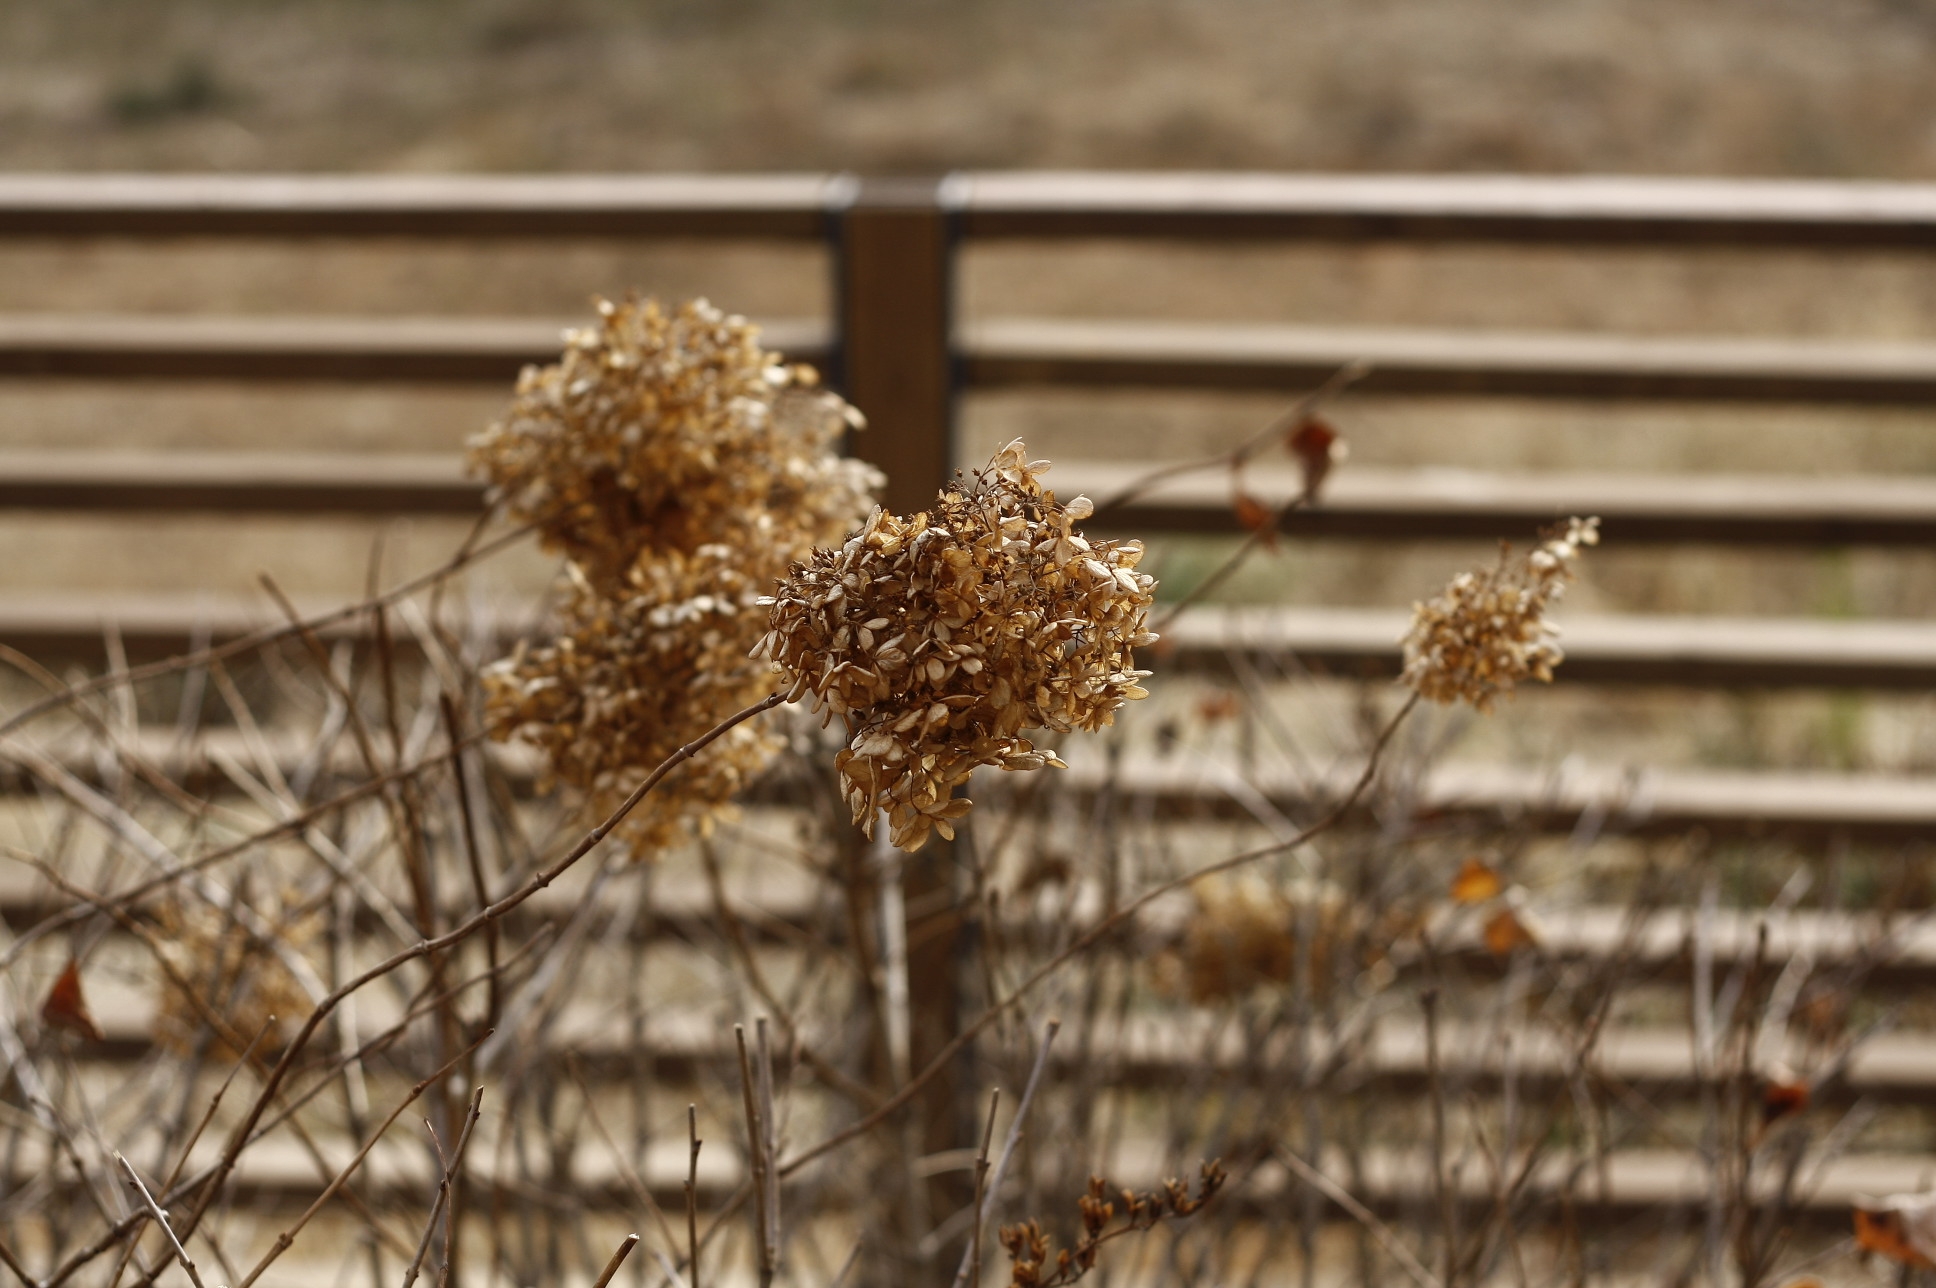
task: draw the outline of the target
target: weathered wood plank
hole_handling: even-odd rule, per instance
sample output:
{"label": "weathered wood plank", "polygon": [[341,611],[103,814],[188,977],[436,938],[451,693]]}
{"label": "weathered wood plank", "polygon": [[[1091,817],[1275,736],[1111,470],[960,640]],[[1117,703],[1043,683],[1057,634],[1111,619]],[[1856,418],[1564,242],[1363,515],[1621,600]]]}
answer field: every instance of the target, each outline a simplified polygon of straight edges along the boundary
{"label": "weathered wood plank", "polygon": [[929,504],[952,470],[952,423],[956,403],[950,333],[953,304],[953,237],[933,180],[872,181],[859,187],[853,204],[838,216],[837,277],[840,319],[837,381],[844,395],[867,415],[868,431],[853,437],[853,451],[881,468],[887,479],[884,504],[905,514]]}
{"label": "weathered wood plank", "polygon": [[[1802,687],[1916,689],[1936,687],[1936,625],[1906,621],[1825,621],[1772,618],[1662,616],[1564,617],[1566,661],[1557,674],[1561,682],[1716,687]],[[154,656],[181,649],[199,630],[220,641],[280,623],[268,605],[234,597],[130,593],[20,592],[0,600],[0,640],[32,656],[100,657],[102,633],[112,622],[131,654]],[[1378,678],[1396,674],[1405,615],[1383,610],[1293,609],[1199,606],[1168,627],[1165,640],[1152,649],[1158,667],[1219,669],[1231,650],[1292,656],[1314,672],[1353,678]],[[505,605],[500,618],[507,632],[523,629],[535,618],[527,605]],[[330,635],[357,635],[356,624],[341,624]]]}
{"label": "weathered wood plank", "polygon": [[[537,319],[240,317],[35,314],[0,316],[0,377],[101,379],[467,383],[510,384],[526,364],[556,361],[568,323]],[[765,341],[798,361],[824,362],[828,351],[827,328],[815,321],[779,320],[763,326]]]}
{"label": "weathered wood plank", "polygon": [[[1293,1063],[1290,1032],[1260,1049],[1249,1036],[1199,1009],[1181,1008],[1174,1012],[1097,1021],[1085,1044],[1090,1064],[1121,1084],[1147,1086],[1174,1083],[1196,1070],[1225,1074],[1280,1072]],[[1778,1061],[1815,1080],[1821,1099],[1844,1101],[1863,1095],[1895,1104],[1936,1104],[1936,1035],[1885,1031],[1868,1035],[1840,1069],[1799,1042],[1769,1043],[1758,1051],[1760,1068]],[[1549,1028],[1503,1027],[1458,1020],[1442,1032],[1443,1075],[1454,1084],[1495,1093],[1506,1071],[1501,1036],[1512,1039],[1514,1075],[1523,1090],[1537,1090],[1567,1070],[1572,1052]],[[1710,1077],[1718,1082],[1735,1076],[1726,1059],[1705,1076],[1693,1059],[1688,1029],[1656,1023],[1609,1025],[1594,1049],[1599,1073],[1651,1096],[1685,1096],[1697,1092]],[[1351,1051],[1314,1044],[1307,1053],[1313,1067],[1349,1064],[1353,1084],[1384,1093],[1414,1088],[1428,1074],[1422,1028],[1407,1015],[1376,1022]],[[730,1027],[700,1009],[672,1005],[655,1011],[643,1034],[649,1062],[672,1079],[691,1078],[700,1068],[728,1063],[734,1051]],[[631,1033],[609,1023],[609,1008],[589,1000],[566,1005],[547,1037],[608,1077],[634,1067]],[[149,1051],[155,1013],[154,995],[111,982],[96,986],[89,1001],[107,1039],[85,1052],[96,1059],[134,1059]],[[374,1038],[394,1017],[360,1023],[359,1040]],[[572,909],[560,905],[554,915],[569,916]]]}
{"label": "weathered wood plank", "polygon": [[[1936,244],[1936,184],[1604,177],[1284,175],[1215,173],[1142,175],[1077,172],[968,172],[950,177],[943,194],[972,237],[1162,237],[1360,240],[1378,238],[1915,248]],[[303,175],[0,175],[0,236],[407,236],[411,237],[716,236],[810,239],[825,235],[822,214],[850,199],[854,181],[837,175]]]}
{"label": "weathered wood plank", "polygon": [[[1911,477],[1757,475],[1494,474],[1446,468],[1384,469],[1353,464],[1331,475],[1317,504],[1287,513],[1280,527],[1289,534],[1319,538],[1524,540],[1570,516],[1597,515],[1609,544],[1693,542],[1753,545],[1924,545],[1936,540],[1936,480]],[[1087,527],[1135,534],[1163,532],[1242,533],[1233,505],[1234,483],[1228,470],[1212,469],[1175,477],[1136,498],[1100,513]],[[1085,461],[1058,462],[1049,478],[1059,495],[1086,494],[1100,504],[1146,474],[1148,466]],[[1250,466],[1240,476],[1243,490],[1271,507],[1299,494],[1302,484],[1289,468]]]}
{"label": "weathered wood plank", "polygon": [[1615,177],[1545,177],[1437,175],[1121,174],[1086,172],[972,172],[953,176],[948,191],[967,235],[978,238],[1160,237],[1204,240],[1237,238],[1344,241],[1401,240],[1923,249],[1936,246],[1936,184]]}
{"label": "weathered wood plank", "polygon": [[76,452],[0,451],[0,508],[108,512],[206,512],[232,514],[476,514],[483,506],[484,484],[465,475],[461,458],[451,453],[423,454],[267,453],[245,452]]}
{"label": "weathered wood plank", "polygon": [[[1432,766],[1398,799],[1380,803],[1385,825],[1394,825],[1393,810],[1408,809],[1415,826],[1501,824],[1542,833],[1572,833],[1586,821],[1596,832],[1621,836],[1678,836],[1698,827],[1718,838],[1836,838],[1880,844],[1926,839],[1936,828],[1936,779],[1911,775],[1777,770],[1754,771],[1672,766],[1565,765],[1549,768],[1453,761]],[[1308,781],[1278,766],[1244,771],[1228,757],[1192,755],[1162,758],[1130,756],[1113,767],[1081,755],[1072,764],[1065,787],[1087,797],[1106,788],[1120,799],[1153,800],[1165,817],[1238,819],[1277,815],[1307,819],[1347,792],[1358,770],[1353,765]]]}
{"label": "weathered wood plank", "polygon": [[[1524,539],[1570,515],[1598,515],[1607,538],[1622,545],[1664,542],[1788,545],[1925,545],[1936,541],[1936,481],[1899,477],[1540,475],[1496,475],[1452,469],[1392,470],[1352,466],[1331,478],[1318,505],[1288,513],[1281,527],[1293,535],[1347,539]],[[483,485],[464,476],[460,458],[447,454],[0,451],[0,509],[318,514],[475,513],[482,504]],[[1231,476],[1220,468],[1181,475],[1097,516],[1088,526],[1096,531],[1238,533]],[[1058,462],[1049,480],[1060,494],[1107,499],[1147,472],[1142,465],[1079,460]],[[1293,471],[1267,465],[1244,470],[1242,488],[1270,505],[1295,495],[1300,486]]]}
{"label": "weathered wood plank", "polygon": [[1069,319],[990,319],[966,324],[961,344],[964,380],[974,387],[1076,386],[1307,390],[1356,360],[1369,361],[1372,370],[1353,388],[1366,395],[1530,397],[1681,401],[1717,400],[1921,405],[1936,402],[1936,344],[1699,337],[1637,337],[1550,333],[1486,333]]}
{"label": "weathered wood plank", "polygon": [[826,236],[825,212],[845,200],[852,182],[830,175],[312,175],[0,174],[0,237],[408,237],[412,238],[713,237],[813,240]]}
{"label": "weathered wood plank", "polygon": [[[1359,389],[1372,394],[1829,402],[1918,405],[1936,401],[1936,344],[1488,334],[1092,321],[1011,319],[971,323],[963,330],[962,371],[969,384],[984,387],[1047,385],[1268,389],[1308,387],[1360,357],[1375,364]],[[525,319],[242,318],[42,315],[0,316],[0,376],[91,379],[286,380],[460,382],[508,382],[524,364],[555,357],[564,324]],[[829,332],[816,322],[779,320],[766,324],[767,341],[791,357],[823,364],[831,357]]]}
{"label": "weathered wood plank", "polygon": [[[1433,766],[1410,785],[1404,802],[1420,826],[1488,821],[1541,832],[1572,833],[1586,817],[1607,834],[1629,836],[1677,835],[1698,827],[1717,837],[1801,838],[1831,836],[1873,844],[1925,839],[1936,829],[1936,778],[1899,774],[1568,764],[1552,768],[1453,761]],[[1258,800],[1286,816],[1326,807],[1348,790],[1357,770],[1350,766],[1307,780],[1278,766],[1247,770],[1223,756],[1127,757],[1113,764],[1072,751],[1068,771],[1045,771],[1044,787],[1089,801],[1105,790],[1119,799],[1149,800],[1165,820],[1254,818]],[[223,791],[223,761],[254,767],[256,751],[235,730],[214,727],[184,745],[171,730],[147,730],[116,745],[126,757],[196,791]],[[92,740],[60,738],[45,749],[63,768],[88,782],[100,781],[103,748]],[[539,761],[529,747],[516,743],[486,748],[498,771],[520,794],[534,790]],[[274,733],[264,743],[284,779],[296,774],[314,753],[312,741],[303,735]],[[337,746],[326,767],[331,774],[357,775],[362,767],[349,744]],[[998,799],[1028,778],[990,774],[977,792]],[[28,779],[0,758],[0,792],[22,791]],[[783,788],[764,782],[751,789],[750,800],[769,804],[783,799]]]}
{"label": "weathered wood plank", "polygon": [[[1738,687],[1780,686],[1919,689],[1936,684],[1936,628],[1922,622],[1666,616],[1561,616],[1566,660],[1557,673],[1561,682]],[[1396,643],[1408,622],[1405,614],[1379,610],[1286,609],[1207,606],[1191,610],[1171,626],[1156,655],[1186,666],[1214,665],[1229,650],[1292,655],[1312,670],[1345,676],[1376,677],[1394,675],[1401,657]]]}

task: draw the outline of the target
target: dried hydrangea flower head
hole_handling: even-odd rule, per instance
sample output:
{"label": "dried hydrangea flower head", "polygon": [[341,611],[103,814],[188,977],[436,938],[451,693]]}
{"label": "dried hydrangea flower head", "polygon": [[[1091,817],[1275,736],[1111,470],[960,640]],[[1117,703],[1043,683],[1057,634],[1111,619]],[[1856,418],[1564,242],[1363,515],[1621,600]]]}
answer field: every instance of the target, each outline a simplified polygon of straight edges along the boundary
{"label": "dried hydrangea flower head", "polygon": [[[174,972],[159,973],[152,1035],[159,1048],[182,1057],[205,1047],[212,1058],[238,1060],[242,1052],[220,1033],[211,1034],[207,1014],[219,1016],[232,1036],[240,1036],[244,1045],[260,1031],[264,1036],[263,1051],[275,1051],[312,1001],[288,966],[249,934],[236,919],[209,905],[173,900],[162,903],[157,913],[159,940]],[[291,952],[306,953],[322,927],[320,914],[299,912],[300,903],[291,891],[271,918],[276,933]]]}
{"label": "dried hydrangea flower head", "polygon": [[[471,444],[471,455],[513,517],[539,523],[545,543],[569,556],[558,637],[497,663],[483,673],[486,721],[495,738],[521,737],[546,752],[549,780],[574,785],[602,815],[677,748],[771,691],[771,669],[748,656],[767,625],[759,600],[795,560],[846,537],[864,518],[883,479],[875,468],[834,454],[840,433],[861,423],[857,411],[818,385],[811,369],[786,366],[758,346],[756,329],[697,300],[667,311],[650,302],[601,303],[599,325],[570,335],[560,363],[524,371],[510,413]],[[743,724],[713,743],[624,820],[623,834],[638,855],[704,830],[780,746],[780,738]]]}
{"label": "dried hydrangea flower head", "polygon": [[[774,578],[749,575],[739,550],[718,544],[636,561],[623,596],[604,593],[577,577],[561,609],[559,635],[546,645],[525,648],[484,670],[481,677],[493,733],[501,738],[518,737],[545,752],[547,782],[563,781],[583,791],[594,814],[608,815],[650,770],[721,719],[771,693],[771,669],[748,655],[766,625],[762,597]],[[708,830],[730,801],[776,754],[785,740],[777,733],[750,721],[737,726],[699,752],[664,790],[648,796],[626,817],[621,831],[635,854],[649,853]]]}
{"label": "dried hydrangea flower head", "polygon": [[905,519],[879,510],[838,549],[820,550],[793,568],[771,601],[770,629],[758,648],[783,673],[792,700],[811,694],[814,710],[843,719],[850,741],[835,758],[854,820],[871,834],[876,812],[886,810],[893,844],[913,851],[935,830],[947,838],[970,803],[952,793],[979,765],[1024,769],[1063,763],[1024,735],[1029,730],[1095,730],[1110,723],[1122,702],[1145,696],[1132,651],[1156,638],[1145,627],[1154,579],[1134,571],[1143,551],[1139,542],[1087,541],[1074,527],[1094,509],[1085,497],[1062,503],[1040,481],[1046,462],[1030,463],[1019,439],[1000,451],[986,467],[942,492],[934,508]]}
{"label": "dried hydrangea flower head", "polygon": [[1543,616],[1573,576],[1573,567],[1582,549],[1598,543],[1597,518],[1575,519],[1522,558],[1513,558],[1507,549],[1493,568],[1459,574],[1439,597],[1415,605],[1412,625],[1402,640],[1405,662],[1402,680],[1425,698],[1444,704],[1464,700],[1487,712],[1495,699],[1526,680],[1549,681],[1563,654],[1556,640],[1557,631]]}
{"label": "dried hydrangea flower head", "polygon": [[565,553],[596,586],[616,586],[641,552],[724,543],[748,548],[771,541],[773,519],[809,536],[808,547],[841,539],[867,507],[881,479],[870,466],[836,457],[831,449],[844,431],[862,422],[854,408],[818,385],[811,368],[788,365],[758,345],[758,328],[699,299],[668,310],[648,301],[598,302],[598,325],[569,332],[560,362],[524,369],[506,416],[471,441],[469,457],[513,519],[539,523],[546,547]]}

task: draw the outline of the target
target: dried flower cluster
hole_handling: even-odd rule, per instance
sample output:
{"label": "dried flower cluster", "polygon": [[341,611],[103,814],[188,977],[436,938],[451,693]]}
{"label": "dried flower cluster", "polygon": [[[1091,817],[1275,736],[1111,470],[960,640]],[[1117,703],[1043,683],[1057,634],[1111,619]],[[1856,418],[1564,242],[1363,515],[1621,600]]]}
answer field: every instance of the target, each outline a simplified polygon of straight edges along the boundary
{"label": "dried flower cluster", "polygon": [[[834,455],[838,434],[861,419],[845,401],[817,387],[810,369],[786,366],[758,346],[756,328],[696,300],[667,313],[651,302],[601,303],[599,327],[571,334],[561,363],[524,372],[510,413],[472,443],[472,457],[512,515],[538,524],[546,544],[568,555],[568,583],[557,637],[486,669],[486,714],[495,737],[519,736],[546,751],[550,777],[584,790],[594,811],[609,812],[647,773],[687,742],[772,690],[771,668],[749,656],[766,627],[760,600],[792,563],[846,535],[862,520],[882,479],[872,467]],[[705,828],[779,748],[779,737],[743,724],[710,745],[625,820],[624,833],[636,853],[650,852]]]}
{"label": "dried flower cluster", "polygon": [[1197,1213],[1222,1187],[1228,1177],[1219,1159],[1202,1164],[1196,1195],[1192,1196],[1186,1183],[1173,1178],[1165,1181],[1160,1192],[1137,1193],[1128,1189],[1119,1190],[1122,1222],[1117,1224],[1118,1209],[1103,1178],[1091,1176],[1087,1193],[1077,1200],[1083,1233],[1074,1247],[1054,1252],[1054,1269],[1049,1268],[1052,1244],[1037,1220],[1002,1228],[998,1237],[1011,1262],[1010,1288],[1057,1288],[1077,1281],[1095,1267],[1102,1244],[1117,1237],[1154,1228],[1165,1217],[1183,1218]]}
{"label": "dried flower cluster", "polygon": [[1155,960],[1158,985],[1197,1004],[1230,1003],[1258,986],[1288,986],[1295,981],[1301,962],[1303,936],[1309,934],[1308,968],[1310,989],[1320,998],[1329,996],[1341,979],[1361,979],[1364,971],[1379,972],[1395,946],[1416,931],[1420,918],[1415,908],[1394,906],[1373,917],[1334,883],[1300,881],[1282,890],[1257,877],[1199,881],[1192,891],[1197,905],[1179,940]]}
{"label": "dried flower cluster", "polygon": [[1000,451],[986,467],[942,493],[933,509],[905,519],[877,510],[846,544],[795,565],[771,602],[770,630],[758,647],[783,672],[792,700],[811,694],[815,711],[844,720],[850,742],[836,757],[853,818],[871,834],[876,811],[886,810],[893,844],[913,851],[934,831],[952,837],[952,825],[970,806],[952,793],[978,765],[1023,769],[1063,763],[1024,735],[1027,730],[1094,730],[1110,723],[1122,702],[1145,696],[1132,651],[1156,639],[1145,627],[1154,580],[1134,570],[1143,550],[1139,542],[1088,541],[1073,527],[1094,509],[1085,497],[1062,503],[1039,482],[1047,463],[1030,463],[1019,439]]}
{"label": "dried flower cluster", "polygon": [[[560,362],[523,370],[509,412],[470,443],[470,463],[489,480],[491,496],[519,521],[538,524],[546,547],[564,553],[600,590],[618,587],[641,554],[721,543],[751,553],[775,542],[786,552],[839,541],[865,513],[881,480],[871,467],[835,456],[831,450],[842,431],[862,424],[858,411],[818,385],[812,368],[785,364],[759,346],[757,327],[697,299],[668,312],[649,301],[598,302],[599,325],[569,332]],[[777,557],[780,570],[797,553]]]}
{"label": "dried flower cluster", "polygon": [[[231,1036],[245,1045],[274,1020],[259,1051],[279,1049],[284,1035],[310,1011],[310,998],[287,965],[228,914],[206,904],[169,901],[158,910],[159,936],[173,972],[160,975],[153,1035],[157,1047],[176,1055],[191,1055],[205,1039],[212,1043],[206,1050],[217,1059],[236,1059],[241,1053]],[[280,915],[274,919],[278,936],[294,951],[301,951],[320,930],[320,918],[313,916]],[[220,1018],[228,1033],[210,1036],[210,1014]]]}
{"label": "dried flower cluster", "polygon": [[1424,697],[1441,704],[1464,700],[1482,711],[1489,711],[1495,699],[1527,680],[1549,681],[1563,654],[1544,614],[1573,576],[1573,566],[1582,548],[1598,543],[1597,519],[1570,519],[1564,532],[1550,536],[1523,558],[1515,559],[1504,549],[1495,567],[1459,574],[1439,597],[1415,605],[1413,623],[1402,640],[1405,662],[1402,680]]}

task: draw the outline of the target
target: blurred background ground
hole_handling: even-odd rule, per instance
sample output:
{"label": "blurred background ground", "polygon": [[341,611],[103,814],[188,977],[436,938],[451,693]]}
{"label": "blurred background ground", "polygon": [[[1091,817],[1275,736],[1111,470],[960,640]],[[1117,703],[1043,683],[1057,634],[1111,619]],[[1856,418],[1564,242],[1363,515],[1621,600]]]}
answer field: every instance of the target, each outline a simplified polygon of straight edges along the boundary
{"label": "blurred background ground", "polygon": [[41,169],[548,170],[1039,167],[1574,171],[1936,178],[1936,5],[1926,0],[1570,0],[1534,5],[1501,0],[820,0],[208,0],[130,4],[109,0],[10,0],[0,7],[0,167]]}

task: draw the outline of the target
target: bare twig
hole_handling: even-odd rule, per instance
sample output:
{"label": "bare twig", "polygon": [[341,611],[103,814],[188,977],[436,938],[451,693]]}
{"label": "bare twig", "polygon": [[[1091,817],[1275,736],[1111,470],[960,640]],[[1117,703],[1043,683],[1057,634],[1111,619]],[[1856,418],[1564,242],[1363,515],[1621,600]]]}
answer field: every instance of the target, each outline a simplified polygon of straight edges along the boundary
{"label": "bare twig", "polygon": [[696,1189],[697,1167],[703,1142],[697,1133],[696,1104],[688,1104],[689,1141],[690,1145],[688,1175],[684,1185],[684,1195],[687,1223],[688,1247],[687,1274],[690,1288],[700,1288],[699,1267],[700,1245],[697,1228],[697,1208]]}
{"label": "bare twig", "polygon": [[592,1288],[607,1288],[630,1253],[640,1240],[638,1233],[629,1233],[621,1242],[594,1283]]}
{"label": "bare twig", "polygon": [[828,1288],[842,1288],[858,1261],[863,1247],[863,1240],[857,1240],[837,1273],[829,1283]]}
{"label": "bare twig", "polygon": [[1372,368],[1366,360],[1358,359],[1344,365],[1316,389],[1271,420],[1234,449],[1178,464],[1165,465],[1147,472],[1095,504],[1095,512],[1099,515],[1132,501],[1164,482],[1186,474],[1211,469],[1240,467],[1268,443],[1309,419],[1325,403],[1368,374]]}
{"label": "bare twig", "polygon": [[25,1288],[40,1288],[40,1282],[22,1265],[4,1239],[0,1239],[0,1262],[13,1272]]}
{"label": "bare twig", "polygon": [[156,1201],[125,1156],[117,1151],[113,1157],[124,1172],[130,1186],[135,1190],[145,1207],[165,1236],[175,1257],[196,1288],[204,1288],[197,1267],[173,1229],[167,1212]]}
{"label": "bare twig", "polygon": [[644,1179],[625,1154],[599,1114],[593,1093],[574,1054],[568,1057],[568,1067],[580,1091],[587,1115],[609,1150],[629,1190],[653,1218],[668,1246],[677,1246],[673,1228]]}
{"label": "bare twig", "polygon": [[1442,1281],[1448,1288],[1453,1288],[1457,1253],[1457,1232],[1452,1194],[1447,1173],[1445,1103],[1438,1039],[1438,987],[1434,984],[1421,991],[1420,1001],[1424,1014],[1427,1072],[1432,1125],[1430,1138],[1432,1167],[1432,1180],[1440,1225]]}
{"label": "bare twig", "polygon": [[[280,1234],[272,1247],[235,1288],[248,1288],[293,1242],[297,1235],[358,1169],[397,1118],[431,1086],[443,1078],[488,1036],[487,1032],[422,1081],[418,1082],[375,1131],[370,1134],[356,1154],[337,1174],[292,1226]],[[201,1194],[208,1195],[212,1187],[204,1187]]]}
{"label": "bare twig", "polygon": [[[484,873],[471,796],[467,761],[463,753],[469,741],[464,734],[457,706],[448,693],[439,693],[440,704],[452,761],[454,794],[458,803],[466,861],[474,896],[479,908],[490,904],[489,890]],[[484,1025],[495,1028],[500,1014],[500,996],[498,983],[494,974],[489,989]],[[499,932],[495,922],[486,926],[485,939],[487,962],[495,968],[499,955]]]}
{"label": "bare twig", "polygon": [[1317,1189],[1359,1223],[1421,1288],[1445,1288],[1390,1229],[1343,1187],[1290,1151],[1278,1147],[1272,1154],[1302,1180]]}
{"label": "bare twig", "polygon": [[990,1168],[989,1154],[1000,1100],[1000,1088],[995,1088],[991,1094],[989,1109],[983,1135],[975,1162],[973,1211],[974,1218],[971,1230],[967,1282],[972,1288],[979,1285],[981,1277],[981,1247],[983,1239],[985,1216],[983,1208],[987,1178]]}
{"label": "bare twig", "polygon": [[[971,1263],[978,1261],[979,1233],[993,1210],[1008,1167],[1021,1140],[1027,1114],[1046,1066],[1051,1047],[1060,1028],[1060,1020],[1052,1019],[1046,1023],[1033,1066],[1004,1142],[1002,1152],[994,1168],[985,1195],[980,1196],[973,1221],[978,1235],[966,1250],[954,1280],[955,1285],[969,1284],[969,1288],[978,1288],[976,1281],[971,1279]],[[993,1110],[991,1105],[991,1130]]]}
{"label": "bare twig", "polygon": [[766,1177],[765,1212],[762,1223],[767,1243],[766,1256],[777,1272],[783,1240],[781,1220],[780,1188],[775,1172],[778,1150],[778,1132],[773,1083],[772,1059],[767,1018],[759,1017],[756,1021],[756,1087],[762,1131],[759,1142],[761,1174]]}
{"label": "bare twig", "polygon": [[[403,1288],[409,1288],[416,1281],[441,1215],[449,1204],[455,1177],[461,1168],[464,1154],[481,1113],[481,1104],[484,1088],[480,1085],[473,1090],[463,1127],[451,1154],[443,1167],[437,1195],[428,1218],[415,1257],[404,1275]],[[448,1275],[449,1256],[447,1250],[444,1275]],[[447,1228],[447,1245],[450,1232]]]}
{"label": "bare twig", "polygon": [[743,1105],[747,1128],[749,1162],[755,1193],[755,1214],[760,1284],[764,1288],[771,1284],[775,1273],[773,1233],[768,1226],[769,1213],[768,1196],[770,1188],[778,1179],[770,1174],[764,1145],[765,1135],[757,1102],[754,1078],[743,1024],[734,1026],[741,1077]]}

